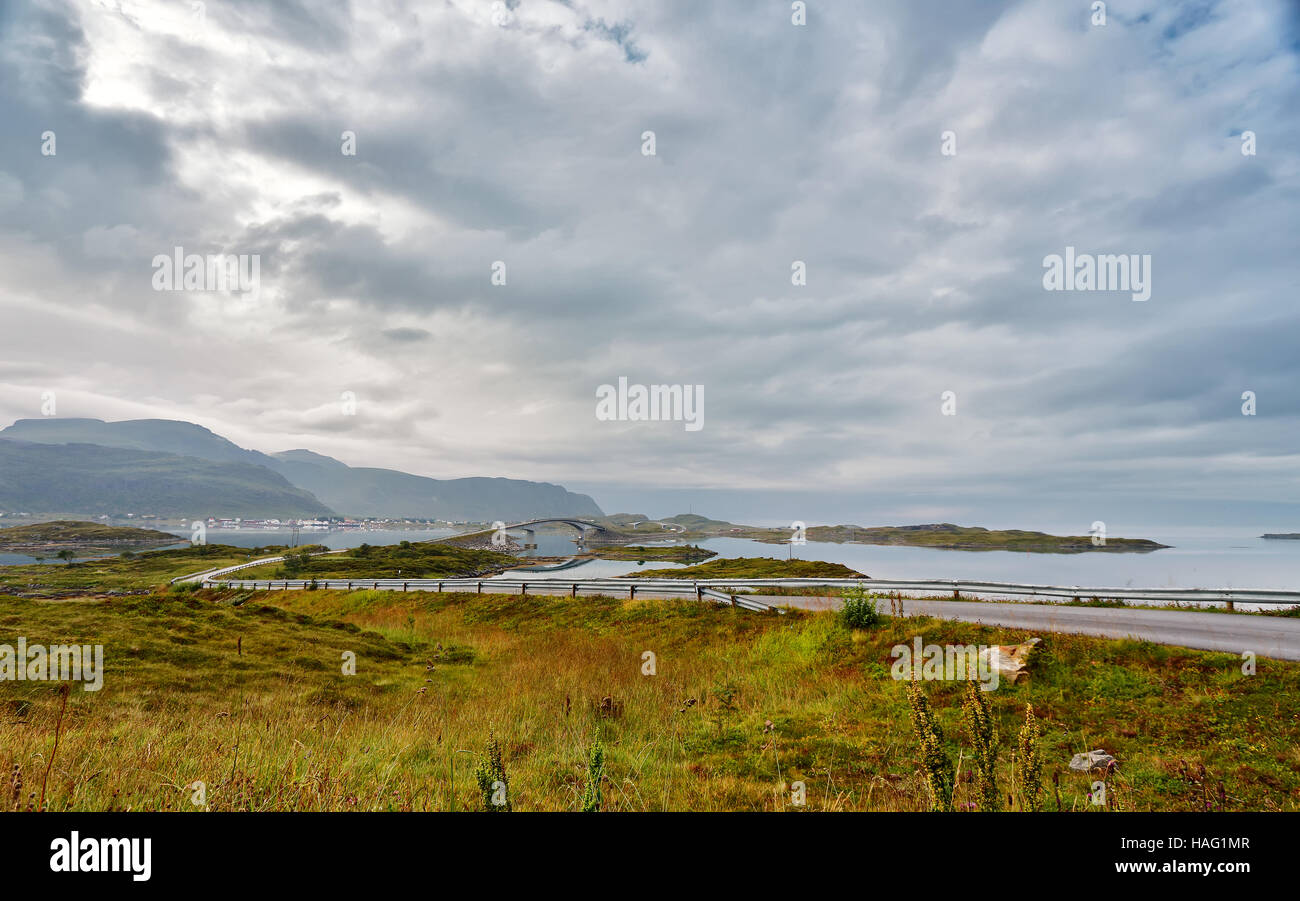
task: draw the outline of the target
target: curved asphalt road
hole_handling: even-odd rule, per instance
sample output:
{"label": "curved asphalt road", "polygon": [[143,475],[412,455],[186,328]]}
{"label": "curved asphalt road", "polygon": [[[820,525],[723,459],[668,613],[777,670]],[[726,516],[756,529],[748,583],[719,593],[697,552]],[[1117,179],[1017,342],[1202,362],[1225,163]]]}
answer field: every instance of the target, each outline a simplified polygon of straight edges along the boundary
{"label": "curved asphalt road", "polygon": [[[946,601],[904,599],[904,613],[1031,630],[1072,633],[1111,638],[1138,638],[1158,643],[1237,654],[1249,651],[1257,656],[1300,661],[1300,618],[1186,611],[1078,607],[1047,604]],[[834,609],[837,599],[821,597],[780,597],[755,595],[756,600],[813,610]]]}
{"label": "curved asphalt road", "polygon": [[[1072,633],[1116,639],[1135,638],[1162,644],[1237,654],[1249,651],[1260,657],[1300,661],[1300,618],[1187,611],[1085,607],[1034,603],[925,600],[905,598],[905,613],[1035,631]],[[775,596],[756,594],[747,597],[770,604],[812,610],[834,609],[841,603],[838,598],[811,596]],[[202,581],[237,572],[248,564],[178,578],[172,581]],[[528,584],[531,594],[568,594],[568,588],[547,589],[544,580]],[[643,597],[681,597],[655,594],[652,588],[638,593]],[[482,581],[484,590],[495,592],[491,579]],[[266,558],[255,563],[275,562],[283,558]],[[348,549],[338,549],[324,553],[340,553]],[[392,591],[396,586],[382,586]]]}

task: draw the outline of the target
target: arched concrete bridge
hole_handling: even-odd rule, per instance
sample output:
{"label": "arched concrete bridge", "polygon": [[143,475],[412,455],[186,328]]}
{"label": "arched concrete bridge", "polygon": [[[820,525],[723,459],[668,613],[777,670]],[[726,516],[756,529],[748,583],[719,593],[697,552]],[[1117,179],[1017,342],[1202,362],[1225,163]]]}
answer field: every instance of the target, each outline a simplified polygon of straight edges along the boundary
{"label": "arched concrete bridge", "polygon": [[432,539],[431,542],[449,542],[474,536],[495,534],[498,530],[506,532],[521,531],[532,537],[536,526],[548,524],[561,524],[576,529],[580,540],[585,539],[589,532],[603,534],[609,532],[608,528],[597,523],[570,517],[546,517],[510,524],[505,524],[476,531]]}
{"label": "arched concrete bridge", "polygon": [[505,531],[520,529],[527,531],[532,531],[532,527],[547,524],[561,524],[570,526],[583,535],[589,530],[604,532],[608,531],[605,527],[593,522],[576,519],[559,517],[561,518],[542,518],[504,526]]}

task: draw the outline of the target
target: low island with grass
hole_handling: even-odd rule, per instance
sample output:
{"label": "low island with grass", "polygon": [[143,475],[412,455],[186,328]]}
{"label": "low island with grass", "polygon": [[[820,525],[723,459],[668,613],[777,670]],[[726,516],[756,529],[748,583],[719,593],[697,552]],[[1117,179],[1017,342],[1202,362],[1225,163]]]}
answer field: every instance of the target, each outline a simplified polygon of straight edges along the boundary
{"label": "low island with grass", "polygon": [[630,545],[602,547],[592,552],[590,556],[596,559],[643,562],[652,561],[691,564],[710,559],[718,554],[714,551],[704,549],[694,545],[676,545],[654,546]]}
{"label": "low island with grass", "polygon": [[622,577],[639,579],[654,578],[686,579],[763,578],[822,578],[865,579],[865,575],[841,564],[821,561],[796,559],[783,560],[772,558],[728,558],[680,568],[646,570],[628,574]]}
{"label": "low island with grass", "polygon": [[[910,546],[963,551],[1003,551],[1068,554],[1101,552],[1120,553],[1146,553],[1170,547],[1148,539],[1120,538],[1095,539],[1092,535],[1064,536],[1019,529],[999,530],[945,523],[865,527],[856,525],[808,526],[802,536],[812,542]],[[680,540],[695,540],[713,537],[745,538],[766,543],[788,543],[794,535],[793,528],[771,528],[737,524],[696,514],[681,514],[653,522],[639,515],[617,514],[602,520],[608,529],[607,540],[632,540],[647,533],[666,534]]]}
{"label": "low island with grass", "polygon": [[1003,551],[1068,554],[1099,552],[1126,553],[1145,553],[1169,547],[1148,539],[1110,538],[1095,541],[1093,536],[1059,536],[1037,531],[1015,530],[996,530],[945,523],[863,528],[851,525],[809,527],[806,531],[807,540],[817,542],[895,545],[969,551]]}
{"label": "low island with grass", "polygon": [[151,529],[109,525],[92,522],[69,520],[52,521],[0,528],[0,550],[21,552],[57,550],[67,548],[87,548],[144,547],[177,543],[183,539],[173,534]]}

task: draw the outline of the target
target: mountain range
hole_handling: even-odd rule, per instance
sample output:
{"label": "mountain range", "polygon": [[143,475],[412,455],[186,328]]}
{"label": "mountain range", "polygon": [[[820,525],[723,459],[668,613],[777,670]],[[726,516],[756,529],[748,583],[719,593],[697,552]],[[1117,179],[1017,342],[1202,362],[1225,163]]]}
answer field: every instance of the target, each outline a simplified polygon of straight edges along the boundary
{"label": "mountain range", "polygon": [[84,418],[23,419],[0,431],[0,509],[9,512],[153,513],[165,516],[387,517],[483,521],[524,519],[542,516],[603,516],[593,499],[552,484],[502,478],[477,477],[441,480],[380,468],[352,467],[333,458],[302,449],[269,454],[243,448],[201,426],[177,420],[133,420],[113,422]]}

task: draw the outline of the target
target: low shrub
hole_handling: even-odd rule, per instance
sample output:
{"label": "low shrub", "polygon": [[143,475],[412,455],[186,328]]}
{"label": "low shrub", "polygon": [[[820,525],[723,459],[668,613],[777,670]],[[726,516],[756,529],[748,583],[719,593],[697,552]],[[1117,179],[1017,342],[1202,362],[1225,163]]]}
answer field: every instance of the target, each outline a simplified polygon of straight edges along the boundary
{"label": "low shrub", "polygon": [[839,612],[840,622],[849,629],[865,629],[872,628],[880,624],[883,618],[871,593],[865,587],[853,586],[844,590],[843,606]]}

